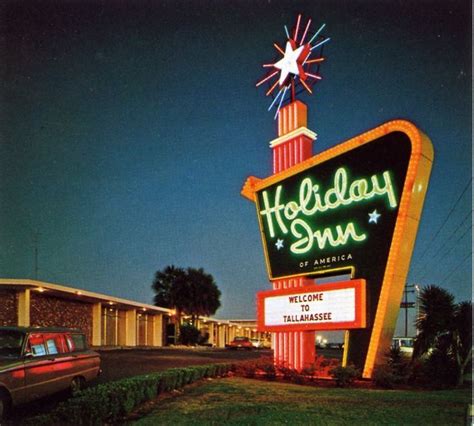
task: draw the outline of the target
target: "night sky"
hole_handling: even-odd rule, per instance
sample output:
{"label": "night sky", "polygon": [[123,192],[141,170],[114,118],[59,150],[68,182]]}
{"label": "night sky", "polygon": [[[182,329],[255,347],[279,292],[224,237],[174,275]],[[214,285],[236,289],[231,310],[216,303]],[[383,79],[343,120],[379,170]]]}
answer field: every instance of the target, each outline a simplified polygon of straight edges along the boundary
{"label": "night sky", "polygon": [[2,2],[1,11],[0,68],[1,72],[0,133],[0,277],[35,278],[34,239],[38,238],[38,279],[149,303],[153,295],[150,287],[155,271],[168,265],[202,267],[213,275],[223,294],[218,318],[255,318],[255,292],[269,288],[254,205],[239,195],[247,175],[266,177],[271,173],[271,153],[267,143],[276,137],[276,125],[263,89],[254,86],[265,71],[260,65],[275,58],[274,42],[285,43],[284,24],[293,28],[298,12],[313,19],[313,30],[326,22],[325,35],[331,37],[314,95],[301,97],[308,105],[308,127],[318,133],[315,154],[387,121],[399,118],[411,120],[431,138],[435,151],[435,162],[408,279],[408,283],[437,284],[453,292],[458,301],[471,299],[471,5],[470,1],[328,1],[294,2],[276,1],[36,2]]}

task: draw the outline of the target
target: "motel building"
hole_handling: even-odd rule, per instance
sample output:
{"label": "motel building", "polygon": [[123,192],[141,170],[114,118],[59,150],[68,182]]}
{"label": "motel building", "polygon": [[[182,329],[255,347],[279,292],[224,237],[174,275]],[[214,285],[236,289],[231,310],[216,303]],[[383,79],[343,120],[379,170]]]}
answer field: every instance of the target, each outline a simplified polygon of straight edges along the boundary
{"label": "motel building", "polygon": [[[27,279],[0,279],[0,326],[25,326],[68,327],[82,330],[87,337],[89,344],[94,347],[113,348],[138,347],[143,348],[162,347],[174,343],[174,326],[176,322],[173,310],[62,285]],[[245,336],[265,341],[269,341],[269,334],[257,332],[255,320],[231,321],[204,317],[200,317],[197,326],[203,335],[209,335],[208,342],[213,347],[223,348],[237,336]]]}

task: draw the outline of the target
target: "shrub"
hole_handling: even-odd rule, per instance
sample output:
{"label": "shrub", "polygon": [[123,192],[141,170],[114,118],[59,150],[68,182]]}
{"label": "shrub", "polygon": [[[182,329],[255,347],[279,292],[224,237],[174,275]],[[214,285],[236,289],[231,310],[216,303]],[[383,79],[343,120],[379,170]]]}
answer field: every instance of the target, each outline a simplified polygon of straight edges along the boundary
{"label": "shrub", "polygon": [[157,373],[125,379],[95,386],[82,391],[72,398],[61,403],[53,410],[49,414],[37,416],[24,420],[26,425],[93,425],[106,423],[116,423],[140,404],[152,399],[162,392],[181,388],[186,385],[205,377],[214,377],[224,374],[230,370],[230,364],[217,364],[213,365],[198,366],[186,368],[176,368]]}
{"label": "shrub", "polygon": [[274,380],[276,378],[276,374],[277,372],[275,366],[272,364],[267,364],[263,366],[263,370],[266,378],[270,380]]}
{"label": "shrub", "polygon": [[257,366],[257,362],[252,360],[253,361],[247,361],[238,363],[233,365],[233,371],[237,376],[249,378],[253,378],[256,376]]}
{"label": "shrub", "polygon": [[298,372],[294,369],[284,366],[282,366],[278,368],[278,372],[283,375],[283,379],[293,381],[296,375],[298,375]]}
{"label": "shrub", "polygon": [[392,389],[397,382],[396,378],[390,365],[385,364],[377,367],[374,372],[373,379],[374,383],[378,386],[382,387],[386,389]]}
{"label": "shrub", "polygon": [[346,387],[350,386],[354,383],[355,379],[360,376],[360,371],[351,365],[345,367],[339,366],[330,370],[329,372],[330,374],[336,382],[337,387]]}
{"label": "shrub", "polygon": [[301,372],[301,375],[308,379],[312,382],[315,378],[316,372],[316,368],[314,362],[313,364],[309,366],[304,368]]}
{"label": "shrub", "polygon": [[426,359],[420,360],[418,365],[414,367],[410,379],[413,383],[430,387],[436,389],[440,389],[450,387],[456,385],[457,371],[455,362],[450,355],[443,351],[435,349]]}
{"label": "shrub", "polygon": [[387,355],[388,359],[388,363],[391,368],[397,382],[400,383],[406,381],[410,373],[410,359],[401,353],[400,348],[396,347],[392,347]]}
{"label": "shrub", "polygon": [[306,383],[306,379],[305,375],[301,373],[295,372],[296,373],[292,375],[291,380],[293,382],[301,385]]}
{"label": "shrub", "polygon": [[395,385],[408,382],[411,370],[410,364],[408,358],[404,357],[398,347],[392,347],[386,355],[387,363],[377,367],[374,372],[373,380],[376,385],[387,389],[393,389]]}
{"label": "shrub", "polygon": [[181,344],[186,345],[196,345],[198,342],[201,335],[199,329],[193,325],[188,323],[185,323],[180,326],[180,333],[179,340]]}
{"label": "shrub", "polygon": [[200,345],[206,345],[213,346],[209,344],[208,343],[208,342],[210,335],[208,332],[203,333],[205,334],[199,334],[197,343]]}

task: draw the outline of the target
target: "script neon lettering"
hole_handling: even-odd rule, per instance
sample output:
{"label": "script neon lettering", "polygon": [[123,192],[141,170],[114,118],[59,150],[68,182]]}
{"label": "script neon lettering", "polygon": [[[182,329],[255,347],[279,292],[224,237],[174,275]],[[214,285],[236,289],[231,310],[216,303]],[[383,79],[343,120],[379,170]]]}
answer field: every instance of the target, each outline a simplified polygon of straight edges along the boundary
{"label": "script neon lettering", "polygon": [[265,209],[260,213],[266,216],[267,222],[268,227],[270,235],[273,238],[275,235],[273,224],[272,214],[275,214],[278,225],[282,233],[286,234],[288,231],[281,217],[281,211],[286,207],[280,203],[280,199],[282,187],[278,186],[276,190],[274,207],[270,207],[267,192],[265,190],[263,194],[263,198]]}
{"label": "script neon lettering", "polygon": [[[367,178],[355,179],[350,183],[347,170],[343,167],[339,167],[335,172],[331,186],[323,193],[320,185],[314,183],[311,177],[304,178],[300,183],[297,200],[290,200],[286,203],[282,201],[283,185],[278,185],[275,190],[273,204],[269,199],[269,194],[266,190],[262,192],[263,207],[259,214],[265,218],[270,238],[274,238],[277,232],[285,234],[291,233],[298,240],[291,245],[290,250],[295,254],[308,252],[316,242],[321,251],[328,244],[334,247],[346,244],[349,240],[356,241],[363,241],[367,236],[363,233],[358,233],[353,222],[349,222],[345,225],[336,225],[334,229],[329,227],[314,231],[303,217],[309,217],[345,206],[373,199],[377,197],[386,199],[391,208],[397,207],[397,200],[390,172],[386,171],[379,175],[375,174]],[[275,231],[277,226],[280,231]]]}
{"label": "script neon lettering", "polygon": [[335,225],[335,236],[331,228],[324,228],[323,233],[319,230],[313,231],[311,227],[302,219],[297,219],[292,222],[291,228],[292,234],[299,240],[291,245],[290,250],[296,254],[302,254],[311,250],[315,242],[321,250],[325,248],[328,243],[332,247],[344,245],[351,239],[358,242],[366,240],[366,235],[363,233],[358,235],[352,222],[349,222],[344,229],[341,225]]}

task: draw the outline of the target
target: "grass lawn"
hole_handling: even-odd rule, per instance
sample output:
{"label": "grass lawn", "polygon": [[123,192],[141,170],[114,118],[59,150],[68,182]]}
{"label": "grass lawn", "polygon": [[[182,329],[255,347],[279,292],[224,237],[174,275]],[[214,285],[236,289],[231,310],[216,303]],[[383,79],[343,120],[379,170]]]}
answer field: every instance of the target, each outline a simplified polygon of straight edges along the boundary
{"label": "grass lawn", "polygon": [[132,423],[136,425],[275,425],[281,424],[354,425],[378,425],[383,424],[398,425],[464,425],[467,405],[471,400],[471,389],[440,391],[411,391],[320,388],[273,382],[252,380],[235,377],[204,382],[202,385],[189,388],[180,396],[160,401],[147,415]]}

